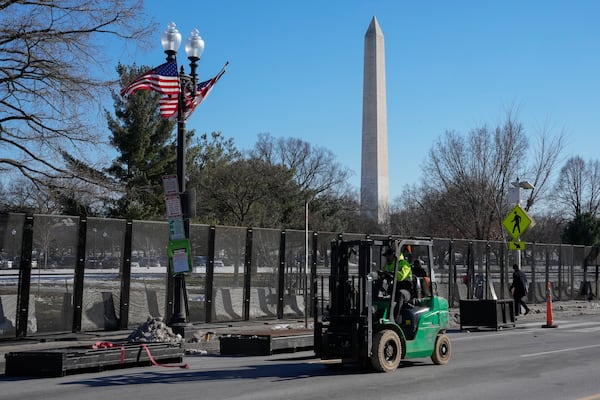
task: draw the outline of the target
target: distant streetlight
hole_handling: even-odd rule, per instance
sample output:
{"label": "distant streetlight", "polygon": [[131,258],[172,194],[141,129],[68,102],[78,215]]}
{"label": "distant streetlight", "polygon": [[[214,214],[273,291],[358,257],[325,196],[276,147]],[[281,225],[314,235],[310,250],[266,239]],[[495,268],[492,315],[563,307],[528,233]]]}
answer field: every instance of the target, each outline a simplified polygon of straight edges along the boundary
{"label": "distant streetlight", "polygon": [[[184,214],[183,218],[185,239],[189,239],[189,198],[186,192],[185,152],[186,148],[186,98],[194,99],[197,91],[197,64],[204,50],[204,42],[197,29],[193,29],[185,44],[185,50],[190,62],[190,75],[185,74],[183,66],[178,76],[180,88],[177,112],[177,177],[181,201]],[[174,289],[173,311],[168,325],[185,324],[187,317],[183,307],[186,298],[185,279],[183,273],[178,273],[173,277]],[[167,56],[166,60],[176,62],[176,55],[181,43],[181,34],[177,29],[175,23],[171,22],[161,36],[161,44]]]}
{"label": "distant streetlight", "polygon": [[[16,251],[17,253],[16,244],[16,236],[17,232],[16,228],[12,228],[11,233],[12,240],[11,241],[11,264],[14,262],[15,256]],[[10,265],[13,267],[11,268],[15,268],[15,266],[13,265]]]}
{"label": "distant streetlight", "polygon": [[93,255],[94,259],[96,257],[97,243],[97,233],[98,231],[96,227],[95,226],[92,230],[94,234],[93,249]]}
{"label": "distant streetlight", "polygon": [[531,190],[535,189],[535,186],[527,180],[521,181],[518,177],[516,181],[511,182],[512,188],[509,188],[508,199],[509,203],[517,205],[521,205],[522,197],[522,190]]}
{"label": "distant streetlight", "polygon": [[308,326],[308,312],[310,305],[308,299],[308,288],[309,266],[309,206],[313,198],[308,198],[310,199],[305,200],[305,261],[303,278],[304,284],[304,306],[305,328],[309,327]]}
{"label": "distant streetlight", "polygon": [[310,200],[306,200],[305,205],[305,262],[303,278],[304,284],[304,306],[305,326],[306,329],[308,323],[307,318],[308,305],[307,294],[307,278],[309,259],[309,233],[308,235],[309,227],[309,208]]}
{"label": "distant streetlight", "polygon": [[104,231],[102,234],[103,239],[102,242],[102,247],[103,245],[102,252],[102,257],[104,258],[106,255],[106,239],[108,235],[107,232]]}

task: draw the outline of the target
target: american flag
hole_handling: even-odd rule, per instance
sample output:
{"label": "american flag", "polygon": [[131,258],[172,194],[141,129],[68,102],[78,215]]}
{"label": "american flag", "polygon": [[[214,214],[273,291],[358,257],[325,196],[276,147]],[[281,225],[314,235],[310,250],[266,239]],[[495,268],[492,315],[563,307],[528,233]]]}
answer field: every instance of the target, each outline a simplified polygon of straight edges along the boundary
{"label": "american flag", "polygon": [[140,75],[136,78],[126,87],[121,92],[121,96],[130,96],[139,90],[151,90],[164,95],[159,99],[160,113],[163,118],[170,118],[176,116],[178,105],[178,97],[180,93],[180,88],[177,70],[177,65],[175,61],[169,61],[161,65]]}
{"label": "american flag", "polygon": [[206,98],[214,86],[221,77],[226,71],[226,68],[230,62],[226,62],[221,71],[215,76],[211,79],[198,84],[196,94],[193,100],[189,93],[185,93],[185,117],[186,119],[193,113],[197,106],[203,102]]}

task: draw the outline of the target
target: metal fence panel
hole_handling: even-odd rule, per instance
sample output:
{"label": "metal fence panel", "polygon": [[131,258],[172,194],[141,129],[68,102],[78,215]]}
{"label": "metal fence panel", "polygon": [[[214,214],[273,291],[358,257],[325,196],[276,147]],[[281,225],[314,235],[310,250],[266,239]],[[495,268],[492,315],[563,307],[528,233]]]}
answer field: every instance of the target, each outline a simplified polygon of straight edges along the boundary
{"label": "metal fence panel", "polygon": [[30,305],[29,314],[35,316],[37,324],[37,333],[48,333],[67,332],[72,330],[73,314],[74,274],[77,261],[77,248],[79,233],[79,218],[72,216],[34,215],[33,256],[36,263],[32,262],[32,277],[30,291],[36,301]]}
{"label": "metal fence panel", "polygon": [[241,320],[243,317],[245,248],[247,228],[234,227],[216,226],[214,271],[213,308],[214,321],[226,321]]}
{"label": "metal fence panel", "polygon": [[192,272],[186,276],[186,283],[189,312],[189,321],[193,323],[204,322],[206,319],[206,289],[207,263],[209,259],[209,238],[211,230],[209,225],[198,225],[190,224],[190,237],[192,253]]}
{"label": "metal fence panel", "polygon": [[139,221],[133,221],[132,249],[131,260],[131,280],[128,325],[134,327],[150,318],[165,317],[166,292],[168,263],[167,243],[169,235],[169,227],[167,222]]}
{"label": "metal fence panel", "polygon": [[85,331],[102,330],[116,330],[119,325],[119,307],[122,271],[123,247],[125,237],[126,221],[117,219],[88,218],[87,225],[84,278],[81,329]]}
{"label": "metal fence panel", "polygon": [[[1,242],[0,267],[0,337],[16,337],[17,299],[19,279],[19,269],[22,240],[23,228],[25,220],[25,215],[21,214],[4,214],[0,216],[0,238]],[[33,318],[29,318],[31,322],[28,327],[28,333],[33,333],[37,332],[37,321]],[[31,311],[31,304],[35,305],[34,301],[30,301],[30,313]]]}
{"label": "metal fence panel", "polygon": [[304,311],[309,303],[305,269],[310,261],[306,258],[313,256],[310,252],[313,236],[309,234],[308,251],[306,245],[306,231],[286,230],[286,237],[285,266],[284,284],[283,305],[283,316],[287,318],[298,318],[304,316]]}
{"label": "metal fence panel", "polygon": [[[106,330],[136,326],[149,317],[168,316],[172,301],[167,300],[168,274],[167,246],[169,234],[167,222],[143,221],[47,215],[2,214],[0,220],[0,338],[58,332]],[[192,252],[192,272],[185,275],[188,318],[191,323],[263,318],[297,318],[323,312],[317,305],[327,303],[329,296],[329,270],[331,241],[341,237],[345,240],[371,239],[386,240],[391,236],[349,233],[309,232],[298,230],[259,229],[191,224],[190,229]],[[509,250],[506,242],[495,242],[434,238],[434,260],[438,293],[446,297],[455,308],[461,298],[504,298],[510,295],[508,288],[512,281],[512,264],[516,262],[517,252]],[[521,264],[530,284],[529,301],[545,302],[546,282],[550,282],[555,300],[589,299],[597,295],[599,247],[554,244],[527,243],[521,253]],[[355,260],[350,260],[350,275],[355,274]],[[373,262],[382,263],[381,255],[373,255]],[[20,280],[29,282],[24,292]]]}
{"label": "metal fence panel", "polygon": [[277,291],[278,285],[279,255],[281,234],[279,230],[269,229],[253,229],[251,276],[250,309],[250,318],[259,318],[268,317],[273,318],[277,316],[277,306],[278,296]]}

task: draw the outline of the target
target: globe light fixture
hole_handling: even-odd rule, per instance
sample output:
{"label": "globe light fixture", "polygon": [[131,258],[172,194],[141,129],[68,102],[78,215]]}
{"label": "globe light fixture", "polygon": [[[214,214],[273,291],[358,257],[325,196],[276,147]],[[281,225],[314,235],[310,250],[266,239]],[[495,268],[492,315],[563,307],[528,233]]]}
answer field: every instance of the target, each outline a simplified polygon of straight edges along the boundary
{"label": "globe light fixture", "polygon": [[181,39],[182,41],[181,35],[177,28],[175,22],[170,22],[167,27],[167,28],[162,34],[161,39],[161,43],[164,50],[167,54],[173,53],[173,54],[177,52],[181,44]]}

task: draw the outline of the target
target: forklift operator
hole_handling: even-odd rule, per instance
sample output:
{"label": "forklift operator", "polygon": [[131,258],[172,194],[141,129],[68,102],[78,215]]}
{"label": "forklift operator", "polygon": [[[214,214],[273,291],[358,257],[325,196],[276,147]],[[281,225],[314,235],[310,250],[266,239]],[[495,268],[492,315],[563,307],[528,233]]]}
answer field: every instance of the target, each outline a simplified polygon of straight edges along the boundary
{"label": "forklift operator", "polygon": [[[398,258],[398,269],[396,277],[398,284],[398,289],[405,289],[410,292],[412,288],[412,269],[410,264],[404,259],[404,255],[400,254]],[[386,258],[386,264],[384,270],[393,274],[395,269],[395,251],[391,248],[389,248],[383,253]]]}

